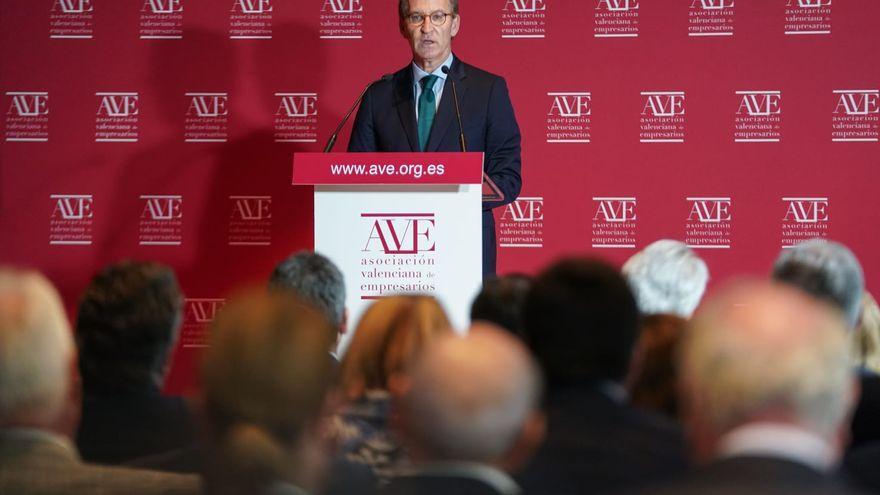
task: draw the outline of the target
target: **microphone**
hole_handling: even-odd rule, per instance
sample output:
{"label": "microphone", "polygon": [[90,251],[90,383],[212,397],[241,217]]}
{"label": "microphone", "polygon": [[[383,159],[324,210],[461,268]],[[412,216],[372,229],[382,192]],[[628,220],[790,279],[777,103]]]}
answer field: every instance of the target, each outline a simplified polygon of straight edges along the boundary
{"label": "microphone", "polygon": [[[454,106],[459,127],[460,132],[459,136],[461,151],[466,153],[467,149],[465,137],[463,130],[459,101],[457,94],[456,86],[454,78],[450,76],[450,80],[453,94]],[[441,71],[448,76],[450,71],[447,66],[442,66]]]}
{"label": "microphone", "polygon": [[370,87],[381,81],[387,81],[391,80],[393,76],[390,74],[385,74],[380,78],[369,83],[362,92],[345,115],[328,140],[323,150],[324,153],[329,153],[335,144],[339,133],[353,112],[359,105]]}

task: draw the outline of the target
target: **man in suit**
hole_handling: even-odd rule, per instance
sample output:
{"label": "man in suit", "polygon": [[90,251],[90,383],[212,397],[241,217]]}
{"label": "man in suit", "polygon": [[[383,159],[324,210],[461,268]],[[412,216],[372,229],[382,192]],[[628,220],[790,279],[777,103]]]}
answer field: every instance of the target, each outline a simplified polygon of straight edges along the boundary
{"label": "man in suit", "polygon": [[70,440],[79,417],[78,388],[76,374],[76,353],[70,328],[59,296],[49,282],[39,274],[0,269],[0,493],[24,495],[37,494],[176,494],[199,493],[198,480],[194,477],[91,465],[82,462]]}
{"label": "man in suit", "polygon": [[608,493],[675,475],[686,468],[683,439],[677,427],[665,419],[633,409],[621,384],[628,370],[639,328],[638,308],[626,282],[615,268],[600,261],[572,258],[559,261],[542,272],[534,281],[525,303],[525,323],[528,343],[546,373],[547,393],[545,402],[548,424],[547,440],[520,478],[526,493],[536,494]]}
{"label": "man in suit", "polygon": [[848,355],[849,347],[844,320],[832,307],[783,285],[751,282],[732,287],[714,299],[693,319],[681,342],[679,362],[682,409],[693,456],[699,466],[693,473],[666,487],[650,489],[646,494],[707,495],[742,493],[757,494],[843,494],[852,492],[832,477],[847,442],[847,419],[857,399],[858,388]]}
{"label": "man in suit", "polygon": [[460,102],[462,124],[468,151],[485,153],[484,172],[496,184],[503,195],[503,200],[483,202],[483,275],[495,274],[496,257],[495,224],[491,209],[514,201],[521,190],[520,133],[504,79],[464,63],[452,54],[451,43],[461,27],[457,0],[399,0],[399,22],[401,33],[409,43],[413,56],[412,62],[394,74],[390,80],[377,82],[367,91],[356,118],[348,148],[349,152],[438,152],[461,151],[459,139],[460,130],[456,121],[452,87],[454,80]]}
{"label": "man in suit", "polygon": [[409,494],[514,495],[521,490],[507,473],[517,470],[531,454],[544,435],[544,417],[538,410],[541,386],[538,368],[524,345],[505,330],[488,324],[476,324],[465,337],[449,337],[427,348],[412,370],[408,391],[399,402],[401,431],[414,465],[393,477],[385,491],[387,495]]}

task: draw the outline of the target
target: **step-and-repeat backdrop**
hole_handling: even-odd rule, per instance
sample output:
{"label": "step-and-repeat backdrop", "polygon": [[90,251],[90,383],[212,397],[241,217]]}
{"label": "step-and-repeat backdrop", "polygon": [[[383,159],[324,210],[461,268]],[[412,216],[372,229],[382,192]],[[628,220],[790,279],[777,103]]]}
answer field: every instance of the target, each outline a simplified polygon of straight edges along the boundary
{"label": "step-and-repeat backdrop", "polygon": [[[459,58],[507,78],[523,138],[523,191],[518,201],[498,211],[499,272],[533,272],[563,253],[588,253],[619,262],[661,236],[685,240],[708,261],[714,283],[739,273],[765,274],[780,249],[806,238],[831,237],[850,245],[865,265],[870,288],[877,280],[880,217],[878,119],[880,108],[880,3],[875,0],[461,0],[462,29],[453,46]],[[204,327],[236,285],[264,280],[278,259],[312,244],[312,190],[289,185],[292,153],[317,150],[366,82],[407,65],[410,53],[398,30],[397,0],[3,0],[0,4],[0,89],[5,111],[0,146],[0,261],[43,269],[60,288],[71,311],[93,272],[108,262],[128,258],[160,260],[175,267],[187,297],[183,334],[168,388],[173,392],[189,391]]]}

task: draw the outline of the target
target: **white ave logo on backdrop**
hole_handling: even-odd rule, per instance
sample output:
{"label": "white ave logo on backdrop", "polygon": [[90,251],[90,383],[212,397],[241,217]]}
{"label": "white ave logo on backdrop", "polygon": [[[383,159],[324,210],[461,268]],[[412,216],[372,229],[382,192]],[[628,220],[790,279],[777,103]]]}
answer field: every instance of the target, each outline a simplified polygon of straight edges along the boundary
{"label": "white ave logo on backdrop", "polygon": [[880,138],[880,89],[842,89],[833,91],[834,97],[834,105],[832,113],[832,142],[878,142]]}
{"label": "white ave logo on backdrop", "polygon": [[734,31],[734,0],[691,0],[691,4],[688,10],[688,35],[692,37],[732,36]]}
{"label": "white ave logo on backdrop", "polygon": [[226,300],[222,298],[186,298],[184,302],[184,317],[180,336],[181,346],[185,348],[191,348],[204,347],[208,345],[208,327],[213,322],[220,311],[226,305]]}
{"label": "white ave logo on backdrop", "polygon": [[590,92],[549,92],[548,96],[551,100],[550,108],[547,115],[546,132],[546,143],[589,143],[591,139],[590,130],[591,121],[592,99]]}
{"label": "white ave logo on backdrop", "polygon": [[94,213],[94,197],[90,194],[53,194],[49,196],[53,206],[49,222],[49,245],[91,245]]}
{"label": "white ave logo on backdrop", "polygon": [[832,26],[832,0],[785,0],[785,35],[826,35],[831,34]]}
{"label": "white ave logo on backdrop", "polygon": [[140,13],[139,39],[181,39],[183,35],[183,0],[144,0]]}
{"label": "white ave logo on backdrop", "polygon": [[809,239],[816,238],[824,238],[828,236],[829,222],[829,197],[783,197],[782,200],[786,209],[782,219],[782,247],[787,248]]}
{"label": "white ave logo on backdrop", "polygon": [[49,117],[49,92],[12,91],[6,93],[9,103],[6,114],[5,141],[10,142],[47,142],[49,137],[48,127]]}
{"label": "white ave logo on backdrop", "polygon": [[274,115],[274,136],[275,142],[301,142],[312,143],[317,141],[318,111],[318,93],[274,93],[279,100],[277,109]]}
{"label": "white ave logo on backdrop", "polygon": [[538,248],[543,247],[544,235],[543,231],[544,209],[544,197],[521,197],[504,207],[500,219],[498,229],[498,242],[500,248]]}
{"label": "white ave logo on backdrop", "polygon": [[598,4],[595,10],[607,10],[613,12],[625,12],[639,8],[639,0],[598,0]]}
{"label": "white ave logo on backdrop", "polygon": [[185,118],[185,125],[184,134],[186,142],[225,142],[228,137],[228,93],[200,93],[192,92],[185,95],[189,100]]}
{"label": "white ave logo on backdrop", "polygon": [[592,222],[592,248],[634,248],[636,241],[636,223],[637,217],[636,208],[637,202],[635,197],[592,197],[596,207]]}
{"label": "white ave logo on backdrop", "polygon": [[96,115],[95,132],[95,142],[137,142],[139,130],[138,122],[139,108],[139,94],[132,92],[104,92],[95,94],[99,101]]}
{"label": "white ave logo on backdrop", "polygon": [[689,210],[685,225],[685,241],[688,246],[699,249],[728,249],[731,245],[731,225],[732,217],[731,208],[732,202],[730,197],[687,197],[686,200],[689,206]]}
{"label": "white ave logo on backdrop", "polygon": [[781,104],[782,98],[782,92],[777,90],[768,91],[764,90],[750,90],[746,91],[735,91],[739,100],[734,119],[734,142],[779,142],[781,138],[782,108]]}
{"label": "white ave logo on backdrop", "polygon": [[229,217],[228,232],[228,246],[271,246],[272,220],[272,196],[241,196],[229,196],[232,210]]}
{"label": "white ave logo on backdrop", "polygon": [[680,143],[685,141],[685,93],[681,91],[647,91],[641,93],[643,100],[640,122],[640,143]]}
{"label": "white ave logo on backdrop", "polygon": [[143,202],[143,207],[140,219],[139,232],[139,245],[176,246],[182,244],[182,223],[183,213],[182,206],[184,198],[180,195],[141,195],[140,198]]}
{"label": "white ave logo on backdrop", "polygon": [[722,10],[724,9],[733,8],[735,4],[735,0],[693,0],[690,7],[691,9],[700,8],[704,10]]}
{"label": "white ave logo on backdrop", "polygon": [[601,38],[622,38],[637,37],[639,33],[639,16],[640,0],[596,0],[595,15],[594,37]]}
{"label": "white ave logo on backdrop", "polygon": [[364,0],[323,0],[319,13],[319,35],[321,39],[361,39],[363,35]]}
{"label": "white ave logo on backdrop", "polygon": [[272,39],[273,15],[274,8],[270,0],[234,0],[230,11],[229,22],[229,38],[234,40],[249,39]]}
{"label": "white ave logo on backdrop", "polygon": [[547,8],[550,0],[505,0],[501,12],[501,38],[545,38],[547,30]]}
{"label": "white ave logo on backdrop", "polygon": [[94,4],[92,0],[52,0],[49,16],[49,37],[55,39],[89,39],[93,38]]}

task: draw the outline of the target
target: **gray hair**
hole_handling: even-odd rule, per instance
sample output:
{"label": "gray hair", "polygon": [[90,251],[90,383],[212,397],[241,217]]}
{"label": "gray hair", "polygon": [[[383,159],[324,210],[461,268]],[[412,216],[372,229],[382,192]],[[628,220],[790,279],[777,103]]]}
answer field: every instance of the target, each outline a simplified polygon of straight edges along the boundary
{"label": "gray hair", "polygon": [[[399,18],[402,23],[405,17],[409,14],[410,9],[410,5],[409,0],[399,0]],[[450,4],[452,13],[457,16],[459,13],[459,0],[448,0]]]}
{"label": "gray hair", "polygon": [[667,313],[689,318],[698,305],[705,290],[709,276],[708,268],[703,260],[685,244],[674,240],[663,239],[654,242],[641,251],[632,256],[623,266],[622,271],[628,282],[642,314],[652,314]]}
{"label": "gray hair", "polygon": [[681,389],[688,396],[684,402],[695,408],[691,412],[711,425],[716,434],[722,434],[744,423],[758,419],[765,413],[782,411],[810,430],[827,437],[834,435],[844,421],[854,396],[850,395],[853,376],[844,321],[829,305],[811,298],[795,289],[776,284],[748,283],[722,292],[695,315],[681,341],[679,358]]}
{"label": "gray hair", "polygon": [[326,257],[314,252],[300,251],[280,262],[273,271],[268,284],[271,289],[293,291],[324,313],[330,323],[338,330],[344,319],[346,293],[344,279],[342,273],[336,265]]}
{"label": "gray hair", "polygon": [[821,239],[812,239],[782,251],[774,264],[773,275],[774,279],[797,287],[814,296],[831,302],[843,312],[850,328],[854,328],[858,322],[861,300],[864,289],[864,277],[862,268],[858,260],[849,248],[840,243]]}
{"label": "gray hair", "polygon": [[69,383],[72,361],[75,351],[71,329],[59,294],[49,281],[39,273],[14,270],[10,268],[0,268],[0,422],[14,420],[17,416],[25,414],[31,417],[36,413],[50,421],[55,419],[62,406]]}
{"label": "gray hair", "polygon": [[499,460],[510,451],[528,419],[538,406],[541,393],[541,381],[538,368],[521,342],[498,327],[477,324],[466,337],[450,336],[427,348],[424,354],[412,370],[412,388],[402,401],[407,433],[416,438],[416,443],[426,448],[434,461],[469,461],[486,463]]}

